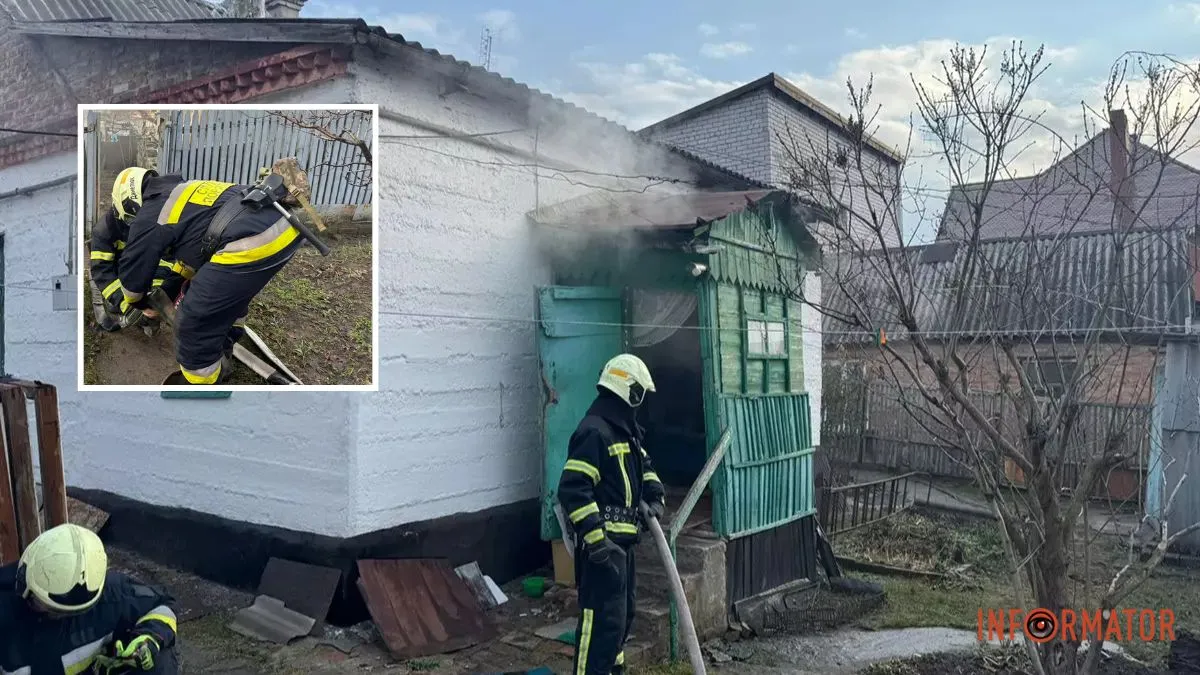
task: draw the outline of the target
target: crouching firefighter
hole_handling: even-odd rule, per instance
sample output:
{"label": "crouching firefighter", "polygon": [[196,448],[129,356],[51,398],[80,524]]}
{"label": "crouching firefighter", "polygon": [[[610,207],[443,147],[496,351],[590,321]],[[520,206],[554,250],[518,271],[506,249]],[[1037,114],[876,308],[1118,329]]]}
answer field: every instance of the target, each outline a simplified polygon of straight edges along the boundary
{"label": "crouching firefighter", "polygon": [[[105,331],[114,331],[143,323],[143,319],[153,319],[153,313],[148,310],[144,312],[129,305],[121,291],[121,284],[119,279],[121,254],[126,245],[129,228],[128,224],[119,216],[116,207],[111,207],[101,221],[92,226],[89,268],[97,324]],[[172,302],[176,300],[184,282],[183,277],[173,270],[173,260],[160,259],[151,286],[161,288]],[[156,172],[147,171],[147,175],[156,176]]]}
{"label": "crouching firefighter", "polygon": [[628,353],[613,357],[603,368],[597,386],[598,394],[569,441],[568,456],[558,487],[558,498],[574,532],[575,552],[574,557],[580,615],[576,633],[575,675],[607,675],[624,672],[624,643],[628,640],[635,610],[635,570],[634,551],[642,526],[637,505],[646,501],[652,517],[660,518],[665,508],[663,487],[642,444],[644,431],[636,421],[636,412],[648,392],[656,391],[650,372],[642,360]]}
{"label": "crouching firefighter", "polygon": [[169,254],[176,260],[174,267],[187,281],[175,315],[176,355],[183,376],[191,384],[215,384],[229,377],[232,347],[242,335],[251,301],[293,256],[306,237],[325,255],[329,250],[278,203],[291,198],[280,177],[272,174],[255,186],[200,180],[185,180],[179,175],[158,176],[142,167],[124,169],[113,185],[113,201],[119,217],[129,224],[129,235],[121,260],[119,277],[125,302],[138,309],[145,309],[159,260]]}
{"label": "crouching firefighter", "polygon": [[176,639],[176,617],[170,606],[174,600],[163,593],[107,568],[107,557],[103,544],[93,532],[72,524],[64,524],[45,531],[28,546],[18,563],[0,567],[0,673],[31,675],[154,673],[165,675],[179,673]]}

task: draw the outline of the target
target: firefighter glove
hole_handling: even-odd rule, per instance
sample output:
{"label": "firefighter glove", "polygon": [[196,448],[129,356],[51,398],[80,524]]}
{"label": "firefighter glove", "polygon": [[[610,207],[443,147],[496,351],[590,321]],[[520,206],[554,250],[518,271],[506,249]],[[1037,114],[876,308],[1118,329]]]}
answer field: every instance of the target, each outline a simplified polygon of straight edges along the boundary
{"label": "firefighter glove", "polygon": [[145,671],[153,670],[155,664],[155,660],[160,650],[159,644],[152,636],[143,634],[135,637],[126,644],[120,641],[116,642],[116,657],[129,663],[138,669]]}
{"label": "firefighter glove", "polygon": [[608,568],[614,571],[619,572],[621,568],[620,558],[624,555],[624,551],[615,543],[608,538],[606,537],[589,546],[588,555],[589,562]]}
{"label": "firefighter glove", "polygon": [[665,512],[665,504],[660,501],[654,501],[647,504],[648,515],[656,520],[661,520],[661,519]]}

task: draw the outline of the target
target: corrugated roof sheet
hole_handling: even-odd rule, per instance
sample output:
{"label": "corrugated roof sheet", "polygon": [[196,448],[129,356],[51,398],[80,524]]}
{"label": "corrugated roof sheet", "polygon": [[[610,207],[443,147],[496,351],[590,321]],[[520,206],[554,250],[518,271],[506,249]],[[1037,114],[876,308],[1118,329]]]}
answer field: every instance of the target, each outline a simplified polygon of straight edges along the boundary
{"label": "corrugated roof sheet", "polygon": [[[1111,176],[1109,132],[1105,131],[1092,138],[1056,164],[1038,175],[995,182],[984,203],[980,238],[987,240],[1006,238],[1092,232],[1114,229],[1114,203],[1109,183]],[[1151,148],[1132,139],[1134,211],[1141,210],[1137,228],[1195,227],[1200,220],[1200,171],[1174,160],[1161,161],[1161,156]],[[963,237],[964,225],[972,222],[970,215],[971,204],[981,199],[981,184],[955,186],[947,202],[938,238],[957,239]]]}
{"label": "corrugated roof sheet", "polygon": [[202,0],[8,0],[3,3],[16,21],[33,22],[93,20],[107,20],[124,22],[137,21],[165,21],[212,18],[223,15],[222,9]]}
{"label": "corrugated roof sheet", "polygon": [[531,213],[530,217],[534,222],[542,224],[656,228],[668,229],[696,227],[699,221],[709,222],[743,210],[774,194],[783,194],[775,190],[755,190],[727,192],[691,192],[669,195],[637,193],[593,193],[557,204],[541,208]]}
{"label": "corrugated roof sheet", "polygon": [[[933,339],[954,334],[1028,337],[1042,331],[1059,335],[1085,334],[1097,329],[1152,335],[1184,333],[1193,306],[1189,230],[1089,233],[1066,236],[984,242],[973,255],[968,246],[949,241],[907,250],[907,263],[899,251],[892,254],[892,266],[881,254],[826,260],[823,281],[823,303],[834,314],[862,318],[874,328],[884,328],[892,341],[905,338],[896,313],[901,304],[915,307],[917,324]],[[824,322],[826,344],[856,343],[874,339],[870,332],[828,316]],[[903,302],[894,301],[887,280],[894,269],[904,290]],[[1105,306],[1111,309],[1101,321],[1100,312]]]}

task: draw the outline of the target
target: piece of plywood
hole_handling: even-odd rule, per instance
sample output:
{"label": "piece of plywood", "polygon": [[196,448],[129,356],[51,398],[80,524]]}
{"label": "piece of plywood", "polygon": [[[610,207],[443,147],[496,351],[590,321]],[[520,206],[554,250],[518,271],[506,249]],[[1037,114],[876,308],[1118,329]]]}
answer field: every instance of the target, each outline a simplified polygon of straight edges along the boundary
{"label": "piece of plywood", "polygon": [[316,634],[323,626],[341,578],[341,571],[335,568],[312,565],[273,557],[268,560],[261,577],[257,593],[279,599],[288,608],[316,620],[310,632]]}
{"label": "piece of plywood", "polygon": [[472,592],[447,561],[438,559],[358,560],[359,586],[363,592],[368,609],[390,653],[397,658],[406,659],[428,656],[459,650],[496,637],[496,627],[483,611]]}
{"label": "piece of plywood", "polygon": [[558,585],[566,587],[572,587],[575,585],[574,562],[563,540],[557,539],[551,542],[552,546],[552,551],[554,575],[554,582]]}
{"label": "piece of plywood", "polygon": [[98,534],[110,517],[107,512],[94,506],[68,496],[67,500],[68,508],[68,522],[82,527]]}

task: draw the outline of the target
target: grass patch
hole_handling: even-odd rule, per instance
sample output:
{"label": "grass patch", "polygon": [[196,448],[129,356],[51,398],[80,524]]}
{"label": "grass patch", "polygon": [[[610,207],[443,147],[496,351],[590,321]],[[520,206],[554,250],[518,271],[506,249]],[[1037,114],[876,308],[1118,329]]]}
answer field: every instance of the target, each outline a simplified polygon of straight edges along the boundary
{"label": "grass patch", "polygon": [[631,675],[691,675],[692,671],[690,664],[681,662],[670,664],[661,664],[631,669]]}
{"label": "grass patch", "polygon": [[991,522],[964,523],[947,516],[928,516],[909,511],[834,537],[833,544],[838,555],[863,561],[931,572],[947,572],[969,566],[959,573],[974,577],[992,575],[1005,569],[1008,563],[1003,540],[997,527]]}

